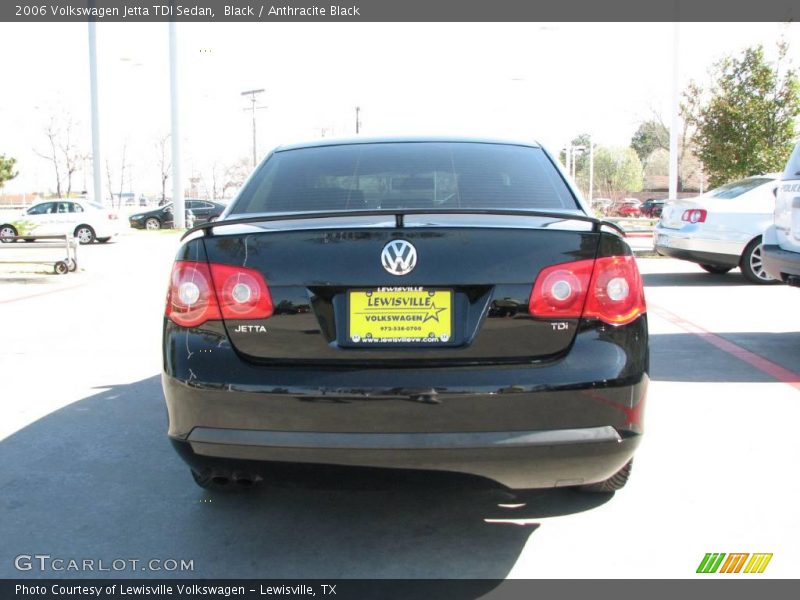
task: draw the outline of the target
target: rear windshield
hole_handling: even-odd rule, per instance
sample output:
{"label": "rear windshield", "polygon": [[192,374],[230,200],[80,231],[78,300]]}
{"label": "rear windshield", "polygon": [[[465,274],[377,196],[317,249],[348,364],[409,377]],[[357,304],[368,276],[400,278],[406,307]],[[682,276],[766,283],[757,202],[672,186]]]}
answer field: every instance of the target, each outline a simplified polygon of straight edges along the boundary
{"label": "rear windshield", "polygon": [[786,166],[783,176],[784,180],[796,179],[800,178],[800,142],[798,142]]}
{"label": "rear windshield", "polygon": [[756,177],[738,181],[721,186],[710,191],[705,195],[709,197],[725,199],[733,199],[757,187],[774,180],[770,178],[760,178]]}
{"label": "rear windshield", "polygon": [[374,143],[316,147],[275,152],[259,169],[242,191],[230,214],[308,211],[417,208],[492,208],[574,210],[579,207],[554,165],[540,148],[498,144],[466,143],[411,142],[407,143]]}

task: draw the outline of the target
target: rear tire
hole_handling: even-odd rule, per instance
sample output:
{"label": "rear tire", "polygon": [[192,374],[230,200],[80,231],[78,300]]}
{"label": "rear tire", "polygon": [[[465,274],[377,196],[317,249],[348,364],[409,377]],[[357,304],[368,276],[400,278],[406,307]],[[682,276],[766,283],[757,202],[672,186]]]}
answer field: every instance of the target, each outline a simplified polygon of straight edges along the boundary
{"label": "rear tire", "polygon": [[703,264],[698,265],[704,270],[712,274],[720,275],[728,273],[733,267],[728,267],[716,265]]}
{"label": "rear tire", "polygon": [[606,480],[592,484],[579,486],[579,491],[589,493],[606,493],[618,491],[624,487],[629,479],[632,468],[633,458],[616,473]]}
{"label": "rear tire", "polygon": [[92,243],[95,239],[95,233],[92,227],[85,225],[80,225],[74,230],[74,235],[78,240],[81,245],[87,245]]}
{"label": "rear tire", "polygon": [[740,269],[744,277],[751,283],[762,285],[775,284],[780,282],[767,273],[764,269],[762,251],[763,245],[761,235],[750,242],[743,252],[740,262]]}
{"label": "rear tire", "polygon": [[18,235],[17,230],[11,225],[2,225],[0,228],[0,240],[4,243],[9,243],[14,241],[8,238],[14,237]]}

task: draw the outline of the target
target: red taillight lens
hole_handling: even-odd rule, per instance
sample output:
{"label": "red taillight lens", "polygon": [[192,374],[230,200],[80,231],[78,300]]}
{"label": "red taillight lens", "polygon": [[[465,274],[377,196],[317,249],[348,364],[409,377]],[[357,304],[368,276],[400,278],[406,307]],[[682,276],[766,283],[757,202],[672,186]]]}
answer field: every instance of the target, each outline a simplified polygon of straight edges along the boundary
{"label": "red taillight lens", "polygon": [[596,318],[613,325],[623,325],[631,322],[646,311],[642,282],[633,256],[614,256],[561,264],[543,269],[537,278],[529,302],[529,311],[535,317],[552,319],[559,318]]}
{"label": "red taillight lens", "polygon": [[118,219],[118,215],[114,213],[109,213],[108,215],[108,219],[111,220],[116,220]]}
{"label": "red taillight lens", "polygon": [[210,264],[211,272],[223,319],[260,319],[269,318],[273,313],[273,305],[271,295],[267,285],[260,273],[256,270],[228,265],[216,264]]}
{"label": "red taillight lens", "polygon": [[683,221],[692,223],[705,222],[707,215],[707,211],[704,209],[690,209],[683,212],[681,219]]}
{"label": "red taillight lens", "polygon": [[633,256],[599,257],[595,262],[595,267],[590,288],[583,314],[585,318],[596,318],[613,325],[623,325],[631,322],[646,311],[642,280]]}
{"label": "red taillight lens", "polygon": [[186,327],[196,326],[206,321],[221,318],[219,308],[213,288],[211,275],[208,264],[200,262],[176,261],[173,267],[167,299],[166,316],[179,325]]}
{"label": "red taillight lens", "polygon": [[272,299],[267,285],[260,273],[252,269],[234,266],[191,261],[176,261],[173,268],[167,300],[166,316],[179,325],[192,328],[209,320],[260,319],[271,317],[273,311]]}
{"label": "red taillight lens", "polygon": [[553,266],[542,270],[535,283],[529,303],[529,312],[537,317],[550,318],[576,318],[581,316],[590,282],[594,264],[594,260],[585,260]]}

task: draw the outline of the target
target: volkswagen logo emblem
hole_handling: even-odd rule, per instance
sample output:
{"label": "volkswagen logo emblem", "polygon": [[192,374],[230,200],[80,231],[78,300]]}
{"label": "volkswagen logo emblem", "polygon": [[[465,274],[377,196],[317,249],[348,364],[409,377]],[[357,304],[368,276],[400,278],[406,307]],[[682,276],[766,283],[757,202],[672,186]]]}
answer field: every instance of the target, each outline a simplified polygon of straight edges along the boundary
{"label": "volkswagen logo emblem", "polygon": [[408,274],[415,268],[417,261],[417,252],[414,246],[410,242],[403,240],[393,240],[385,245],[381,253],[381,262],[385,270],[393,275],[399,276]]}

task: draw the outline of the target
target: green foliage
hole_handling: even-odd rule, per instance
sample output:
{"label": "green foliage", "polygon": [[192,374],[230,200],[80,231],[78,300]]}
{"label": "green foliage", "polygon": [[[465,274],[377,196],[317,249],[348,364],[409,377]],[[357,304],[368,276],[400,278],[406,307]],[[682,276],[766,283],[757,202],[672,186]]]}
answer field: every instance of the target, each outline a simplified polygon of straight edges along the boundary
{"label": "green foliage", "polygon": [[614,148],[599,147],[595,149],[594,162],[594,174],[595,188],[599,191],[598,195],[609,196],[622,192],[634,192],[643,190],[643,167],[638,155],[632,148],[612,147]]}
{"label": "green foliage", "polygon": [[18,172],[14,171],[14,167],[16,163],[16,159],[10,157],[8,158],[4,155],[0,155],[0,188],[2,188],[5,182],[14,178],[17,176]]}
{"label": "green foliage", "polygon": [[727,57],[716,64],[713,71],[715,81],[706,100],[704,90],[693,82],[684,93],[682,108],[684,118],[694,129],[693,141],[696,145],[698,158],[702,161],[710,186],[714,187],[732,180],[751,175],[782,170],[797,135],[796,120],[800,112],[800,86],[796,69],[786,68],[783,64],[789,47],[782,43],[778,45],[779,57],[774,65],[766,61],[762,45],[748,48],[738,57]]}
{"label": "green foliage", "polygon": [[661,122],[654,120],[649,120],[641,123],[631,139],[631,146],[636,152],[640,160],[645,163],[650,155],[655,151],[661,149],[669,151],[669,131]]}

